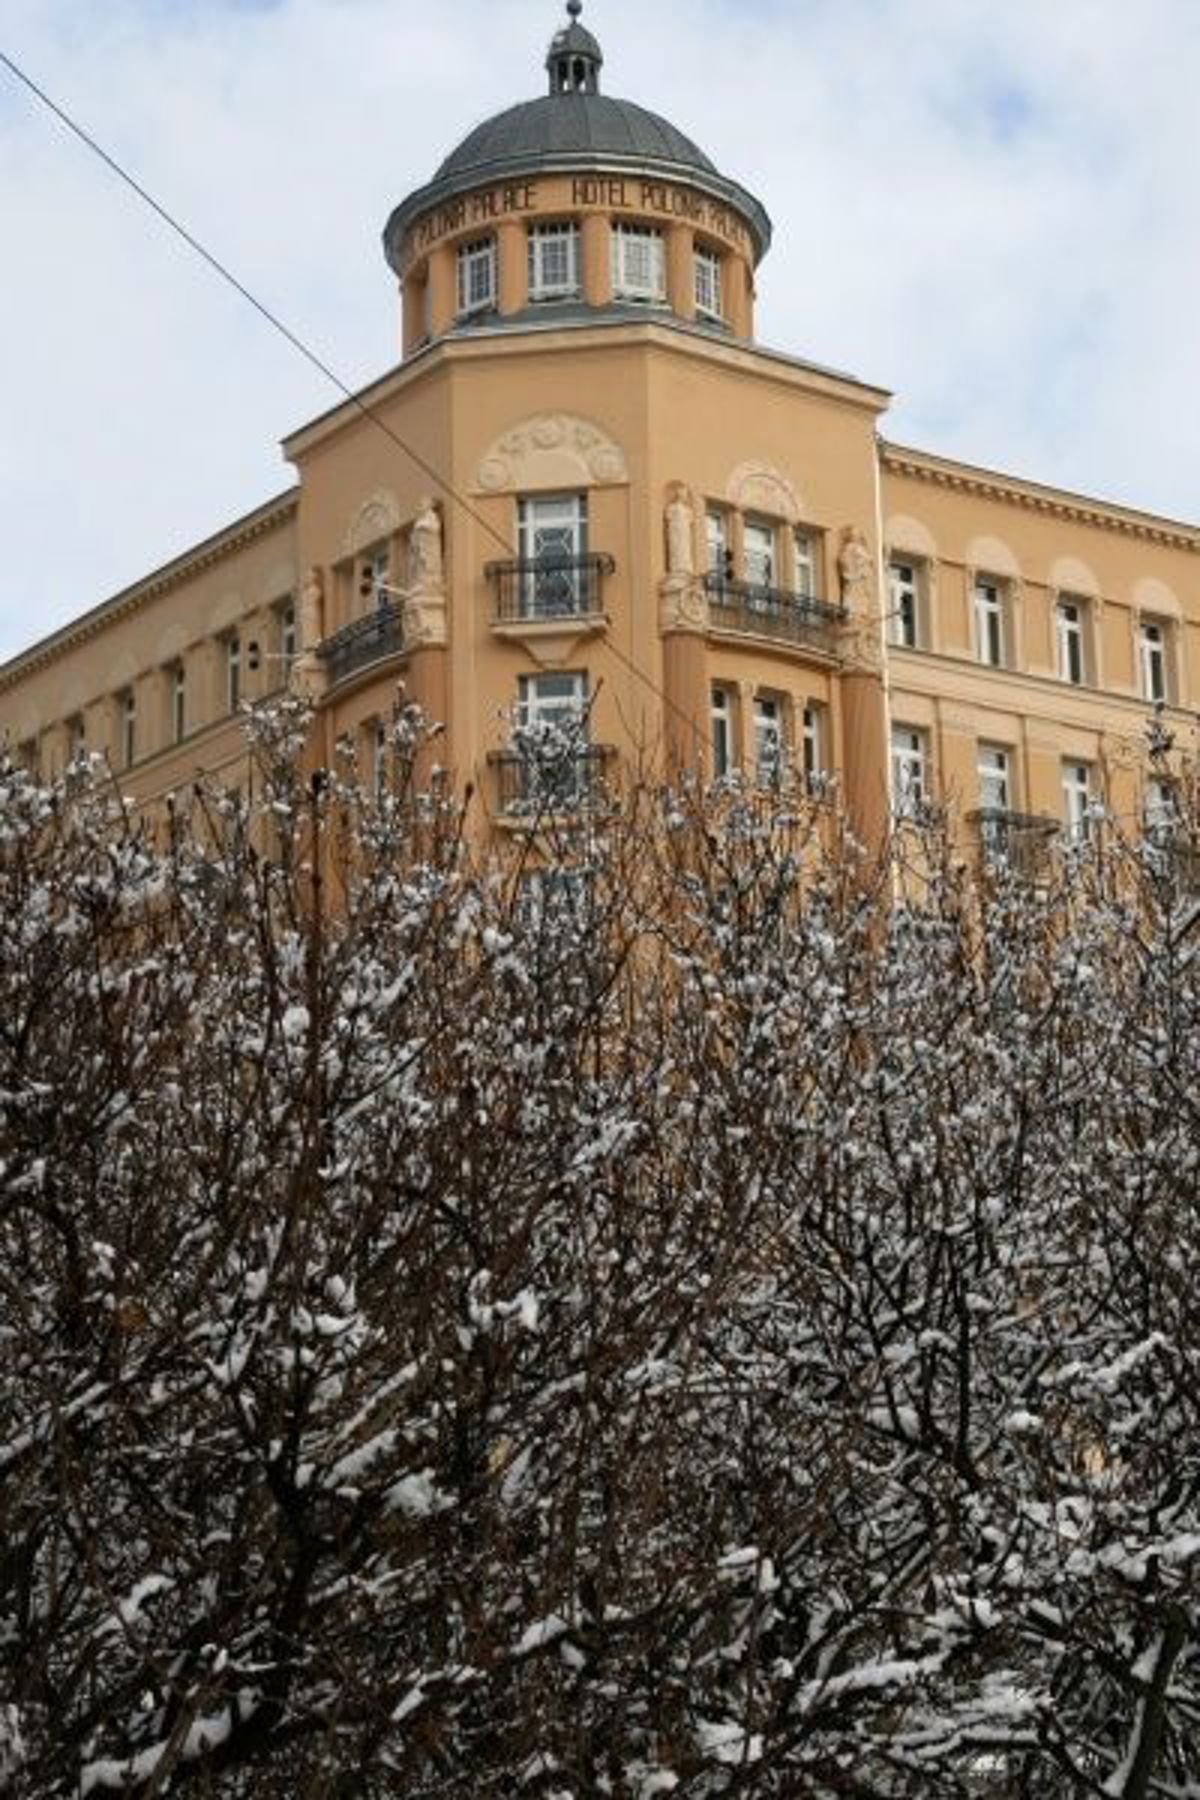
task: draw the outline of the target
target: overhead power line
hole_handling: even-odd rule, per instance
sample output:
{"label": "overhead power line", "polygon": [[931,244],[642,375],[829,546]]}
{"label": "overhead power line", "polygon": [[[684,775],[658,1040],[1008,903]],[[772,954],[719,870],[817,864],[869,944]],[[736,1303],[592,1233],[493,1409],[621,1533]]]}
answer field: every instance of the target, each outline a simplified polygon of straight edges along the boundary
{"label": "overhead power line", "polygon": [[421,453],[412,447],[339,376],[336,371],[272,310],[154,196],[80,124],[0,48],[0,61],[64,126],[110,169],[144,204],[303,357],[331,383],[360,414],[371,421],[429,477],[510,554],[514,554],[512,545],[458,492]]}
{"label": "overhead power line", "polygon": [[[512,558],[518,553],[509,539],[495,528],[443,474],[384,420],[348,383],[158,200],[103,145],[44,90],[13,58],[0,49],[0,62],[78,140],[101,161],[145,205],[251,307],[349,402],[360,415],[372,423]],[[645,671],[606,638],[606,649],[698,736],[699,728]]]}

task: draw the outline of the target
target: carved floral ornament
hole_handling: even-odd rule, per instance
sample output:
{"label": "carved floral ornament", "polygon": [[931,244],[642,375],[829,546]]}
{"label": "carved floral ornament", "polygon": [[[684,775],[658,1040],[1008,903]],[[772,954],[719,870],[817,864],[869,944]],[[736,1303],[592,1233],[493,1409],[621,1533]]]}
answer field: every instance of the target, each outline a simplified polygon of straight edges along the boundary
{"label": "carved floral ornament", "polygon": [[1147,744],[1144,738],[1116,732],[1104,732],[1101,737],[1100,744],[1101,756],[1107,768],[1116,771],[1132,772],[1142,767],[1146,757]]}
{"label": "carved floral ornament", "polygon": [[595,422],[570,414],[546,414],[529,418],[506,430],[484,453],[476,473],[476,490],[489,494],[624,484],[629,480],[623,450]]}
{"label": "carved floral ornament", "polygon": [[798,492],[787,476],[770,464],[758,461],[747,461],[737,466],[730,475],[726,488],[726,498],[735,509],[745,512],[756,512],[782,518],[794,526],[805,516]]}
{"label": "carved floral ornament", "polygon": [[399,503],[390,491],[378,490],[361,505],[354,516],[344,541],[344,554],[351,557],[379,542],[394,535],[400,528],[403,519]]}

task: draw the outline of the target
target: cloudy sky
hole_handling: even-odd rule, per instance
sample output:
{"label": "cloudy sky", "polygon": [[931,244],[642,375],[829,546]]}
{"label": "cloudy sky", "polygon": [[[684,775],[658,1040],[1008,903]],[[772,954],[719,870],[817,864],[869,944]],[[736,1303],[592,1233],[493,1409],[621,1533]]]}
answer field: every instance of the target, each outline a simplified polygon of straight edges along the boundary
{"label": "cloudy sky", "polygon": [[[779,0],[589,0],[584,17],[606,49],[605,87],[666,114],[767,204],[776,242],[760,276],[759,335],[766,342],[894,389],[888,436],[1186,519],[1200,520],[1200,0]],[[0,45],[354,386],[396,360],[397,306],[378,240],[387,213],[479,119],[543,88],[542,56],[563,11],[553,0],[71,0],[0,0]],[[337,395],[0,68],[0,654],[13,652],[290,484],[277,440]]]}

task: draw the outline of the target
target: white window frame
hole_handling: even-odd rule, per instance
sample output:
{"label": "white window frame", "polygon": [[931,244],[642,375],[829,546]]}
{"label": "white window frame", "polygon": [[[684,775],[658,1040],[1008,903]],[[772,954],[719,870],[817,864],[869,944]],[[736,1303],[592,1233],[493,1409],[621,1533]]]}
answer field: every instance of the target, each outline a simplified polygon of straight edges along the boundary
{"label": "white window frame", "polygon": [[1093,798],[1093,776],[1091,763],[1075,759],[1064,759],[1061,766],[1061,782],[1063,795],[1065,830],[1067,837],[1075,841],[1083,841],[1090,833],[1090,810]]}
{"label": "white window frame", "polygon": [[370,601],[377,610],[387,607],[392,597],[388,590],[390,583],[392,557],[390,540],[385,540],[367,548],[360,556],[360,588],[364,576],[370,581]]}
{"label": "white window frame", "polygon": [[285,674],[299,654],[299,647],[296,606],[291,599],[280,602],[277,611],[277,623],[279,654]]}
{"label": "white window frame", "polygon": [[754,752],[755,779],[760,787],[778,787],[783,777],[786,755],[784,703],[779,694],[755,694],[753,706]]}
{"label": "white window frame", "polygon": [[697,244],[694,249],[693,273],[695,310],[699,317],[723,323],[722,292],[722,258],[719,252],[706,245]]}
{"label": "white window frame", "polygon": [[122,765],[126,768],[131,767],[137,759],[137,702],[135,690],[130,687],[122,691],[119,703],[121,731]]}
{"label": "white window frame", "polygon": [[888,561],[889,602],[888,639],[893,646],[907,648],[919,648],[922,641],[921,618],[921,575],[919,563],[913,558],[895,557]]}
{"label": "white window frame", "polygon": [[[584,760],[589,740],[589,681],[587,671],[554,669],[519,676],[517,718],[522,732],[527,734],[521,748],[523,771],[521,784],[523,805],[568,811],[578,806],[587,791],[588,769]],[[558,727],[568,734],[564,740],[548,742],[544,755],[539,755],[538,732]]]}
{"label": "white window frame", "polygon": [[927,798],[929,778],[929,758],[927,734],[921,728],[895,723],[891,728],[890,745],[893,809],[896,818],[910,818],[916,815]]}
{"label": "white window frame", "polygon": [[1147,701],[1167,703],[1171,700],[1170,626],[1167,620],[1157,617],[1141,617],[1138,624],[1138,649],[1141,693]]}
{"label": "white window frame", "polygon": [[1009,747],[997,744],[980,742],[977,747],[977,773],[980,811],[996,813],[1006,813],[1012,810],[1012,759]]}
{"label": "white window frame", "polygon": [[517,718],[521,728],[528,731],[544,727],[564,725],[579,729],[582,741],[587,727],[588,675],[586,670],[562,670],[554,669],[519,675]]}
{"label": "white window frame", "polygon": [[1179,803],[1177,785],[1169,779],[1151,776],[1146,779],[1143,796],[1142,815],[1144,836],[1150,841],[1162,845],[1170,842],[1179,824]]}
{"label": "white window frame", "polygon": [[745,581],[749,587],[762,590],[773,589],[778,586],[778,548],[777,529],[771,521],[760,518],[747,518],[743,524],[743,569]]}
{"label": "white window frame", "polygon": [[726,513],[718,508],[710,507],[706,510],[705,533],[707,568],[710,575],[722,581],[726,579],[728,571],[729,533]]}
{"label": "white window frame", "polygon": [[241,701],[242,680],[240,635],[234,633],[225,638],[225,682],[227,711],[231,714],[238,711]]}
{"label": "white window frame", "polygon": [[[527,241],[528,296],[531,303],[541,303],[578,297],[582,287],[580,229],[576,221],[557,221],[529,225]],[[560,271],[547,273],[561,257],[564,265]]]}
{"label": "white window frame", "polygon": [[818,542],[816,533],[804,528],[796,528],[793,533],[793,590],[801,598],[811,600],[816,598],[818,590]]}
{"label": "white window frame", "polygon": [[807,701],[803,710],[803,767],[806,780],[811,787],[821,781],[828,773],[829,732],[827,707],[819,702]]}
{"label": "white window frame", "polygon": [[1008,664],[1008,609],[1006,583],[994,577],[984,575],[975,577],[973,588],[973,615],[977,661],[986,666],[1004,669]]}
{"label": "white window frame", "polygon": [[1055,610],[1056,654],[1058,678],[1071,685],[1083,685],[1087,678],[1086,629],[1086,601],[1073,595],[1060,595],[1056,601]]}
{"label": "white window frame", "polygon": [[652,305],[665,305],[667,297],[665,239],[661,228],[649,225],[616,223],[610,229],[612,287],[614,298]]}
{"label": "white window frame", "polygon": [[714,779],[719,780],[729,777],[735,765],[734,746],[734,720],[732,695],[727,687],[716,684],[711,688],[710,703],[712,766]]}
{"label": "white window frame", "polygon": [[459,245],[456,256],[456,282],[457,316],[466,318],[495,308],[497,295],[497,244],[494,236],[482,236]]}
{"label": "white window frame", "polygon": [[[575,617],[581,613],[585,596],[583,560],[587,555],[588,535],[587,491],[521,496],[517,504],[517,539],[519,560],[525,567],[521,576],[519,600],[521,618]],[[538,566],[549,565],[544,572]]]}
{"label": "white window frame", "polygon": [[172,741],[177,744],[185,739],[187,728],[187,682],[185,665],[180,661],[173,665],[170,673],[171,685],[171,707]]}

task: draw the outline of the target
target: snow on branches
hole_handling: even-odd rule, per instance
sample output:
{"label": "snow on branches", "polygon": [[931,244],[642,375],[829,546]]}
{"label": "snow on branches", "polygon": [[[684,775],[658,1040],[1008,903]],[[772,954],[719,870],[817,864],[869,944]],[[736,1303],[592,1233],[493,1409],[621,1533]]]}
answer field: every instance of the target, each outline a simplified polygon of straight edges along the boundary
{"label": "snow on branches", "polygon": [[1002,865],[974,881],[938,824],[908,825],[890,863],[867,869],[827,795],[632,791],[599,815],[526,821],[519,854],[481,859],[450,802],[417,794],[421,721],[401,715],[379,780],[300,771],[297,708],[254,718],[257,773],[250,797],[200,790],[154,819],[134,819],[94,772],[45,785],[0,762],[0,1789],[23,1800],[83,1795],[717,1797],[723,1796],[1200,1795],[1200,1345],[1192,1275],[1200,1257],[1200,990],[1188,860],[1122,845],[1107,828],[1030,879]]}

